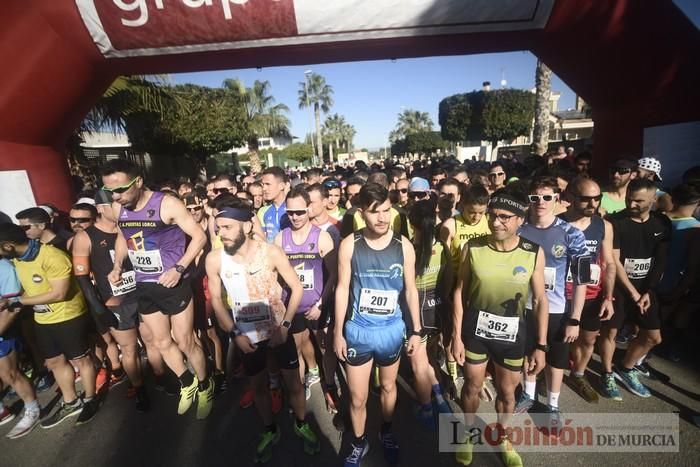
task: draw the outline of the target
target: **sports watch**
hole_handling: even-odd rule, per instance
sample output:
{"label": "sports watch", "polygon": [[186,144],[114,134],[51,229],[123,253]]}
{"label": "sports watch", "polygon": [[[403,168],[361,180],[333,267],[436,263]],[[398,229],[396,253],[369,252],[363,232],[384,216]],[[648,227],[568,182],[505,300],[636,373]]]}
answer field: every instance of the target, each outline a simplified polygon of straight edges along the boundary
{"label": "sports watch", "polygon": [[292,322],[288,320],[284,320],[281,322],[281,326],[287,329],[290,329]]}
{"label": "sports watch", "polygon": [[186,268],[183,266],[179,264],[175,264],[174,267],[177,273],[182,274],[185,272]]}
{"label": "sports watch", "polygon": [[549,352],[550,348],[550,346],[546,344],[539,344],[539,343],[535,345],[535,349],[538,350],[540,350],[546,353]]}

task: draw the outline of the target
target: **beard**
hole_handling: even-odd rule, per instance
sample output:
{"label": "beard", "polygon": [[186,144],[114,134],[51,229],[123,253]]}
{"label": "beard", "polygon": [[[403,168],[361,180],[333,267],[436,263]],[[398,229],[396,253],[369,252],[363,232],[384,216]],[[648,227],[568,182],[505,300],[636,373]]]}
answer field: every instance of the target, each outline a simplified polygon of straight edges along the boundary
{"label": "beard", "polygon": [[234,239],[232,244],[228,246],[224,245],[224,250],[227,254],[231,256],[235,255],[244,243],[245,243],[246,237],[242,230],[240,230],[237,237]]}

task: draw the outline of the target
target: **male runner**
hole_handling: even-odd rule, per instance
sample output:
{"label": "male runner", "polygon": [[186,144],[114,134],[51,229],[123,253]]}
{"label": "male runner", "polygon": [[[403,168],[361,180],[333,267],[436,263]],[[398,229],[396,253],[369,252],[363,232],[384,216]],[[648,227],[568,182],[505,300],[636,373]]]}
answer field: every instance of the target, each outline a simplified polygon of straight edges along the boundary
{"label": "male runner", "polygon": [[[602,196],[599,185],[590,178],[578,177],[566,187],[572,201],[566,212],[559,217],[583,232],[591,258],[591,280],[586,291],[586,298],[581,315],[579,336],[571,347],[573,365],[570,377],[570,385],[587,402],[598,402],[598,394],[585,377],[585,371],[593,352],[595,343],[601,327],[601,321],[608,321],[614,313],[613,302],[613,295],[616,273],[615,262],[613,256],[613,231],[610,223],[598,216],[598,210]],[[567,300],[571,300],[574,286],[573,277],[567,274],[566,291]]]}
{"label": "male runner", "polygon": [[[462,262],[454,295],[454,309],[452,351],[457,362],[464,366],[465,382],[462,392],[462,405],[467,430],[474,426],[479,405],[479,394],[483,386],[488,360],[495,362],[496,410],[499,424],[503,427],[508,426],[515,407],[515,392],[526,355],[526,335],[532,333],[536,338],[536,343],[525,366],[526,374],[534,376],[543,369],[547,344],[548,303],[544,284],[545,256],[542,248],[517,234],[526,217],[527,207],[524,197],[502,188],[492,195],[488,207],[489,235],[470,239],[463,249]],[[522,461],[507,436],[498,442],[504,463],[509,467],[522,466]],[[471,465],[473,447],[468,437],[456,455],[457,462],[463,465]],[[526,299],[531,288],[534,319],[526,320]]]}
{"label": "male runner", "polygon": [[[121,277],[121,283],[118,287],[110,283],[107,278],[114,265],[113,259],[118,229],[111,206],[110,196],[106,192],[99,190],[95,197],[97,217],[95,224],[77,232],[73,239],[72,251],[73,255],[73,270],[79,285],[93,313],[98,329],[104,328],[119,346],[121,350],[121,365],[135,390],[136,409],[141,412],[147,411],[150,405],[144,384],[138,355],[137,328],[139,321],[138,315],[135,274],[130,264],[126,260]],[[117,370],[113,366],[112,373]],[[117,361],[119,357],[117,349]]]}
{"label": "male runner", "polygon": [[[13,224],[2,224],[0,228],[0,255],[13,260],[19,280],[25,293],[12,306],[33,306],[37,346],[49,370],[53,373],[61,391],[63,400],[56,411],[41,422],[42,428],[50,428],[57,425],[69,417],[77,416],[77,424],[88,423],[96,415],[99,405],[95,393],[95,368],[92,361],[87,335],[90,323],[85,300],[75,280],[71,275],[72,267],[68,254],[52,246],[40,243],[37,239],[29,240],[21,227]],[[79,369],[85,394],[82,400],[77,394],[74,381],[75,375],[73,365]]]}
{"label": "male runner", "polygon": [[339,359],[345,362],[350,396],[350,412],[353,429],[351,451],[344,461],[346,466],[357,466],[370,448],[365,434],[366,408],[370,375],[373,363],[378,366],[381,389],[382,423],[380,435],[386,460],[390,463],[398,462],[398,445],[391,430],[391,424],[397,397],[396,380],[405,332],[400,296],[404,295],[414,328],[410,330],[406,353],[410,358],[420,344],[421,333],[417,291],[415,283],[415,253],[409,240],[390,229],[391,209],[388,190],[377,184],[368,184],[362,187],[358,196],[358,207],[365,227],[341,242],[338,260],[338,282],[336,290],[335,342],[334,349]]}
{"label": "male runner", "polygon": [[[207,373],[205,356],[194,335],[192,290],[186,272],[187,267],[192,263],[206,242],[205,233],[189,214],[181,201],[173,196],[149,190],[145,185],[139,169],[132,162],[122,159],[115,159],[104,165],[102,172],[103,190],[112,194],[114,217],[118,222],[119,231],[115,247],[114,266],[107,279],[114,285],[122,285],[123,261],[128,253],[135,275],[138,311],[153,335],[155,345],[170,369],[178,376],[181,385],[178,414],[185,414],[197,397],[197,419],[206,418],[211,410],[213,395],[213,383]],[[186,355],[197,376],[196,380],[184,364],[182,353]],[[185,249],[185,234],[192,238]]]}
{"label": "male runner", "polygon": [[[639,381],[638,372],[634,368],[652,348],[661,343],[661,320],[657,292],[665,268],[671,232],[671,222],[667,217],[650,210],[656,198],[656,187],[653,181],[645,178],[636,178],[630,182],[627,188],[626,209],[610,217],[614,232],[613,253],[616,264],[615,313],[609,323],[602,331],[600,350],[604,373],[602,378],[609,397],[621,399],[612,377],[620,381],[635,395],[646,398],[651,396],[650,390]],[[624,324],[626,319],[639,326],[638,336],[631,340],[620,365],[613,370],[612,361],[615,348],[615,335]]]}
{"label": "male runner", "polygon": [[504,187],[507,179],[505,170],[501,162],[496,161],[491,164],[489,169],[488,176],[488,182],[487,188],[490,193],[492,193],[499,189]]}
{"label": "male runner", "polygon": [[609,171],[609,183],[608,190],[603,192],[600,209],[602,215],[611,214],[625,209],[625,203],[627,187],[630,181],[637,177],[637,162],[624,158],[615,161]]}
{"label": "male runner", "polygon": [[[256,449],[256,462],[268,462],[272,456],[272,447],[280,440],[280,432],[273,419],[266,367],[268,354],[272,354],[281,369],[288,390],[289,400],[296,417],[294,433],[303,439],[306,454],[316,454],[320,448],[318,439],[305,419],[305,404],[304,393],[298,372],[299,362],[294,339],[289,336],[292,321],[303,295],[302,285],[282,249],[255,238],[251,220],[254,216],[252,209],[241,199],[232,199],[219,205],[216,220],[224,248],[210,252],[206,259],[206,267],[212,304],[221,327],[230,333],[235,343],[243,352],[243,365],[247,374],[251,377],[255,396],[255,404],[265,427]],[[233,301],[233,318],[221,298],[223,286]],[[286,307],[282,300],[282,289],[278,281],[279,276],[291,291]]]}
{"label": "male runner", "polygon": [[342,186],[341,182],[333,178],[324,179],[323,185],[328,191],[328,203],[326,208],[329,214],[336,222],[337,227],[341,222],[346,209],[340,205]]}
{"label": "male runner", "polygon": [[280,167],[273,166],[264,170],[262,174],[263,198],[268,204],[259,209],[257,215],[260,220],[267,242],[272,243],[276,235],[283,229],[289,227],[289,219],[286,215],[286,206],[285,201],[287,193],[289,190],[289,179],[287,175]]}
{"label": "male runner", "polygon": [[[530,186],[530,196],[529,222],[521,227],[520,235],[537,244],[543,249],[545,258],[544,281],[549,307],[549,315],[547,337],[549,349],[546,353],[547,411],[550,417],[550,424],[553,434],[559,434],[562,420],[559,408],[559,397],[564,374],[564,369],[568,369],[569,351],[569,344],[575,341],[578,336],[582,309],[585,301],[586,281],[580,281],[581,275],[585,276],[589,274],[591,268],[583,266],[590,258],[583,233],[566,222],[554,215],[559,199],[559,188],[555,178],[545,176],[534,179]],[[536,375],[525,374],[525,389],[521,394],[515,409],[515,413],[524,413],[531,408],[535,401]],[[570,268],[574,282],[571,306],[567,307],[565,292],[566,275]],[[536,335],[528,332],[527,352],[534,348]],[[527,331],[534,329],[534,323],[529,322]]]}
{"label": "male runner", "polygon": [[253,199],[253,207],[256,211],[263,206],[263,188],[260,182],[255,181],[248,185],[248,190]]}
{"label": "male runner", "polygon": [[38,239],[41,243],[51,245],[58,248],[67,253],[67,242],[69,235],[63,232],[55,232],[52,228],[52,220],[47,211],[40,207],[33,207],[18,212],[15,216],[19,224],[24,230],[29,239]]}

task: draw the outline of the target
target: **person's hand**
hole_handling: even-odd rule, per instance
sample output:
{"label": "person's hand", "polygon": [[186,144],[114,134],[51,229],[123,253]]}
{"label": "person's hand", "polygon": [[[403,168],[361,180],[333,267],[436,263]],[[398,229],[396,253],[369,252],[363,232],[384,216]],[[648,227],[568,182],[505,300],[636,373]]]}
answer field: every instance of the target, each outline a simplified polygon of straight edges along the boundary
{"label": "person's hand", "polygon": [[455,336],[452,341],[451,345],[452,349],[452,354],[454,358],[458,365],[463,366],[465,361],[465,347],[461,337]]}
{"label": "person's hand", "polygon": [[535,375],[539,373],[543,369],[545,365],[545,353],[541,350],[535,349],[528,359],[527,372],[530,375]]}
{"label": "person's hand", "polygon": [[283,326],[279,325],[274,331],[270,339],[269,343],[270,347],[275,347],[282,344],[286,342],[288,335],[289,329]]}
{"label": "person's hand", "polygon": [[251,343],[250,339],[244,335],[239,335],[234,338],[235,344],[245,353],[251,353],[257,350],[257,346]]}
{"label": "person's hand", "polygon": [[158,283],[167,288],[173,288],[179,283],[182,276],[174,267],[162,273],[158,280]]}
{"label": "person's hand", "polygon": [[580,326],[576,325],[577,326],[571,325],[567,325],[565,328],[563,341],[567,343],[571,343],[575,342],[578,337],[579,333]]}
{"label": "person's hand", "polygon": [[601,305],[601,308],[599,313],[599,317],[601,321],[608,321],[612,317],[614,313],[614,309],[613,302],[607,299],[604,299]]}
{"label": "person's hand", "polygon": [[631,298],[636,304],[637,301],[638,303],[641,298],[641,294],[639,294],[636,290],[635,292],[630,294]]}
{"label": "person's hand", "polygon": [[107,276],[108,281],[112,284],[116,286],[120,285],[122,281],[121,272],[121,271],[117,269],[113,269]]}
{"label": "person's hand", "polygon": [[413,355],[417,349],[421,344],[421,337],[418,335],[411,335],[408,340],[406,349],[406,353],[409,357]]}
{"label": "person's hand", "polygon": [[317,320],[320,316],[321,312],[318,306],[314,305],[310,309],[306,311],[305,316],[306,319],[311,320]]}
{"label": "person's hand", "polygon": [[341,361],[346,361],[347,357],[347,344],[345,339],[342,333],[336,333],[334,340],[334,351],[337,357]]}
{"label": "person's hand", "polygon": [[650,293],[646,292],[637,300],[637,304],[640,309],[641,314],[645,314],[650,307],[651,303],[651,299],[649,294]]}

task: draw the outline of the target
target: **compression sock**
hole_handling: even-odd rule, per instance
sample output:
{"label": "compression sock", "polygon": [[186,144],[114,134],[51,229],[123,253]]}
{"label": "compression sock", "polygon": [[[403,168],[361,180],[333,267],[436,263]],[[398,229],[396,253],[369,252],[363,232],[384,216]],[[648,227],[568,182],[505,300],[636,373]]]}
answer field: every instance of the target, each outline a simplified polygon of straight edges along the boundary
{"label": "compression sock", "polygon": [[440,384],[436,383],[436,384],[432,385],[432,390],[435,397],[436,403],[441,404],[445,402]]}
{"label": "compression sock", "polygon": [[448,360],[446,364],[449,376],[454,380],[457,380],[458,375],[457,370],[457,365],[456,361],[450,361]]}
{"label": "compression sock", "polygon": [[560,392],[554,392],[548,391],[548,405],[554,408],[558,408],[558,402],[560,394]]}
{"label": "compression sock", "polygon": [[178,377],[178,378],[182,387],[187,387],[191,386],[194,380],[194,376],[193,375],[190,371],[186,370]]}
{"label": "compression sock", "polygon": [[533,381],[526,380],[525,383],[525,391],[528,396],[532,399],[534,400],[535,398],[536,386],[536,381],[537,380]]}
{"label": "compression sock", "polygon": [[200,391],[204,391],[208,389],[210,384],[209,378],[205,378],[204,380],[198,382],[198,390]]}

